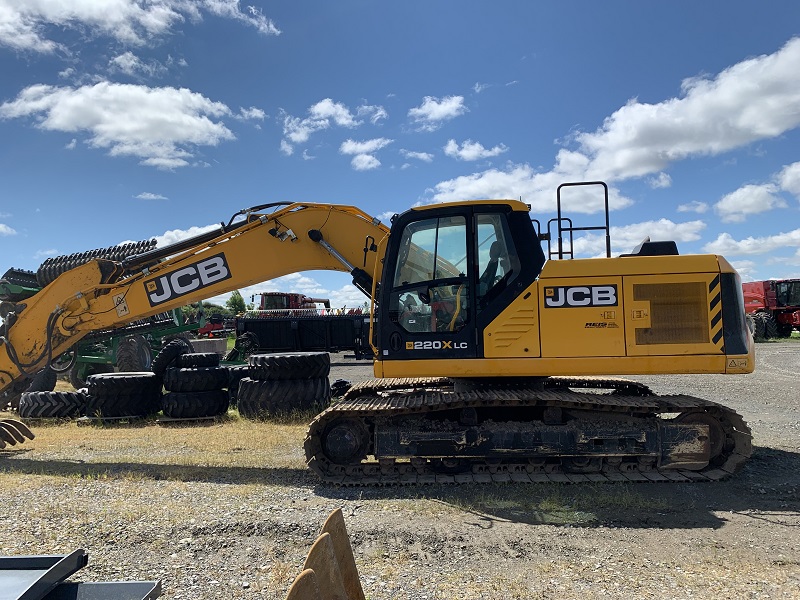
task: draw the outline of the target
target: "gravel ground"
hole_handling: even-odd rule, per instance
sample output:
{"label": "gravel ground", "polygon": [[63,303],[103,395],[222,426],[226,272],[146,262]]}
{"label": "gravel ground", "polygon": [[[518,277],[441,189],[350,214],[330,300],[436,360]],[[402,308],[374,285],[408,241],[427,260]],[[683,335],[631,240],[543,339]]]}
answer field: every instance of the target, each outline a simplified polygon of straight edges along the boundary
{"label": "gravel ground", "polygon": [[[744,469],[726,482],[699,484],[577,484],[432,486],[405,488],[341,488],[319,485],[302,464],[302,428],[287,450],[286,467],[259,470],[218,467],[199,469],[160,468],[157,452],[145,458],[149,468],[119,474],[105,465],[119,448],[88,444],[54,448],[45,445],[0,452],[0,486],[6,506],[0,554],[61,554],[82,546],[90,552],[90,564],[79,573],[81,580],[162,580],[162,598],[201,600],[282,598],[328,512],[342,506],[368,599],[623,598],[800,598],[800,383],[800,342],[758,344],[758,370],[751,375],[637,377],[660,393],[684,393],[718,401],[740,412],[753,429],[755,452]],[[371,367],[334,356],[331,379],[344,378],[354,382],[371,377]],[[176,452],[187,465],[193,465],[190,449],[167,448],[174,463]],[[139,429],[141,436],[156,435],[158,428]]]}

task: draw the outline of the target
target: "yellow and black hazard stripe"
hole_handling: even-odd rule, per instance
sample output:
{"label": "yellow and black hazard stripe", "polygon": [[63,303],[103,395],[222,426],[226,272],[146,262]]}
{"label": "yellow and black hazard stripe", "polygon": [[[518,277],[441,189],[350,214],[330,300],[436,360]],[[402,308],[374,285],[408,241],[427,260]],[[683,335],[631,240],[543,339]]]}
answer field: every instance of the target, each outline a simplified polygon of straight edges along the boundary
{"label": "yellow and black hazard stripe", "polygon": [[718,275],[713,278],[709,284],[708,292],[709,302],[710,332],[713,344],[717,346],[720,352],[724,354],[724,343],[722,309],[722,293],[720,283],[720,276]]}

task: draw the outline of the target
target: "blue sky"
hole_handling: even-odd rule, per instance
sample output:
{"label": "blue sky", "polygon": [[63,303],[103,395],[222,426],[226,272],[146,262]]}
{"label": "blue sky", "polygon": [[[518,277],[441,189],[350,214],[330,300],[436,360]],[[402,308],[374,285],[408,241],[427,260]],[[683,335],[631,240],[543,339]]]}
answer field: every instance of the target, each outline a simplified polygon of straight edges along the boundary
{"label": "blue sky", "polygon": [[[645,237],[676,240],[681,253],[721,253],[739,269],[744,280],[800,277],[800,8],[797,0],[760,3],[725,1],[652,3],[610,0],[603,2],[356,1],[100,0],[0,0],[0,273],[11,267],[35,270],[48,257],[155,237],[163,244],[224,220],[243,207],[278,201],[349,203],[383,219],[417,204],[489,197],[522,198],[541,222],[553,217],[558,183],[599,178],[610,184],[613,253],[627,252]],[[241,291],[297,291],[352,306],[364,301],[343,274],[313,272],[293,275]],[[600,224],[599,202],[575,197],[564,205],[580,226]],[[590,236],[575,242],[579,257],[603,253],[603,241]]]}

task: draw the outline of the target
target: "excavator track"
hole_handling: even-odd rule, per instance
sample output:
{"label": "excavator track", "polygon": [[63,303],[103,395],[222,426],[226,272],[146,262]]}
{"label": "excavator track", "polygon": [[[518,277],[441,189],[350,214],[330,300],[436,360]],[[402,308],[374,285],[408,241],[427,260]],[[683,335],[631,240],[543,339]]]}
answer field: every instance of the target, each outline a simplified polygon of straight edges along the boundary
{"label": "excavator track", "polygon": [[[339,485],[406,485],[435,483],[548,482],[566,483],[632,481],[673,482],[714,481],[725,479],[743,465],[752,453],[751,431],[738,413],[720,404],[686,395],[655,395],[643,384],[621,379],[550,377],[508,383],[464,382],[441,378],[371,380],[354,385],[339,402],[318,415],[310,425],[305,442],[307,462],[323,481]],[[486,444],[497,440],[509,445],[484,451]]]}

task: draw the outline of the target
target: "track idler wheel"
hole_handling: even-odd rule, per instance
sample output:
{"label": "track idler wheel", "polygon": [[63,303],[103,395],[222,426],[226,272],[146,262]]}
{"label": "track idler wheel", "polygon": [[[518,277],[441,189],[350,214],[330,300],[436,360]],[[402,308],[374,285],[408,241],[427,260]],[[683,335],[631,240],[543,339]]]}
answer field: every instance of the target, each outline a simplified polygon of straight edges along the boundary
{"label": "track idler wheel", "polygon": [[467,472],[471,470],[471,464],[469,460],[461,458],[435,458],[430,460],[429,466],[434,472],[442,474],[457,474]]}
{"label": "track idler wheel", "polygon": [[354,465],[359,463],[367,456],[370,445],[370,436],[368,428],[361,419],[349,418],[336,419],[328,425],[322,437],[322,448],[325,455],[332,463],[343,465]]}
{"label": "track idler wheel", "polygon": [[710,441],[709,464],[715,464],[715,459],[720,459],[733,445],[733,441],[729,440],[724,426],[718,419],[708,412],[702,411],[689,411],[679,415],[674,420],[681,423],[700,424],[707,425],[709,430]]}
{"label": "track idler wheel", "polygon": [[577,457],[566,457],[562,459],[562,463],[561,465],[564,472],[576,474],[595,473],[601,472],[603,467],[603,457],[595,457],[579,456]]}

